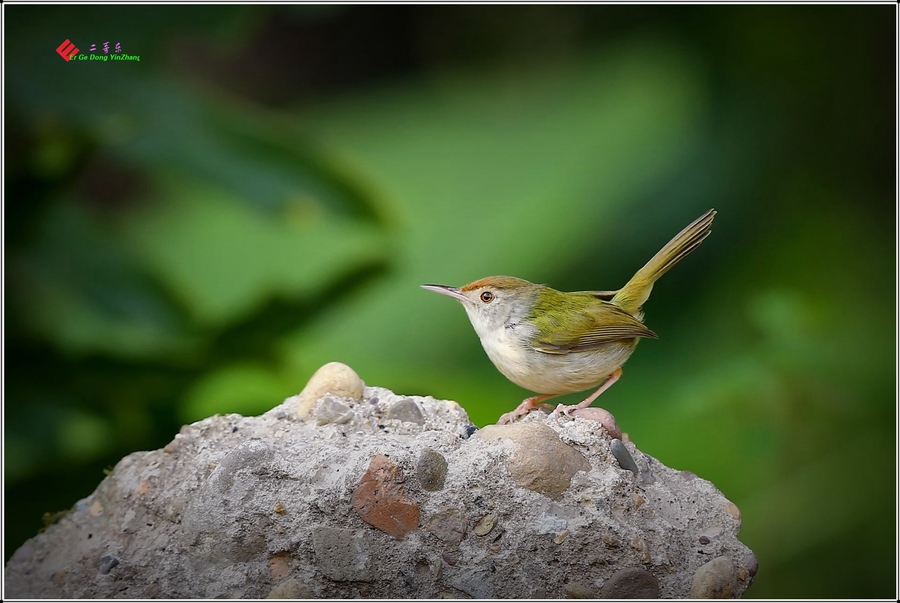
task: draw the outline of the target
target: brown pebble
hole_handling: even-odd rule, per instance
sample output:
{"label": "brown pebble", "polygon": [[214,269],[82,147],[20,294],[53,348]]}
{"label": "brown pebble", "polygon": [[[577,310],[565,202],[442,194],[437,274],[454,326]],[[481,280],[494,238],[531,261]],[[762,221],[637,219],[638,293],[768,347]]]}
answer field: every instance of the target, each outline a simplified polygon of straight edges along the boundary
{"label": "brown pebble", "polygon": [[596,407],[588,407],[586,408],[573,410],[570,414],[572,416],[594,421],[600,423],[611,437],[615,439],[622,439],[622,433],[618,426],[614,417],[610,412],[602,408]]}
{"label": "brown pebble", "polygon": [[734,598],[737,590],[737,580],[736,569],[730,558],[724,557],[718,557],[700,567],[696,572],[692,580],[690,595],[694,599],[715,598],[721,599]]}
{"label": "brown pebble", "polygon": [[269,599],[310,599],[315,598],[315,593],[296,579],[288,579],[272,588],[266,598]]}
{"label": "brown pebble", "polygon": [[287,560],[288,557],[287,553],[281,553],[271,557],[269,560],[269,568],[273,579],[278,581],[288,576],[290,572]]}
{"label": "brown pebble", "polygon": [[274,512],[278,514],[282,515],[286,513],[286,509],[284,505],[281,503],[276,503],[273,508]]}
{"label": "brown pebble", "polygon": [[585,456],[573,447],[563,442],[555,430],[545,425],[537,423],[518,423],[510,425],[489,425],[478,431],[474,437],[490,441],[496,439],[508,439],[513,441],[516,447],[508,462],[509,473],[518,486],[543,494],[557,500],[570,486],[572,477],[579,471],[589,471],[591,466]]}
{"label": "brown pebble", "polygon": [[462,510],[455,508],[447,508],[429,517],[424,526],[427,530],[436,536],[441,540],[449,544],[458,545],[462,540],[465,534],[467,527],[467,520]]}
{"label": "brown pebble", "polygon": [[408,533],[417,529],[419,522],[419,508],[413,500],[408,497],[402,484],[405,480],[402,470],[384,455],[374,455],[371,460],[368,468],[361,478],[359,484],[353,492],[351,499],[354,508],[364,521],[398,539],[403,539]]}

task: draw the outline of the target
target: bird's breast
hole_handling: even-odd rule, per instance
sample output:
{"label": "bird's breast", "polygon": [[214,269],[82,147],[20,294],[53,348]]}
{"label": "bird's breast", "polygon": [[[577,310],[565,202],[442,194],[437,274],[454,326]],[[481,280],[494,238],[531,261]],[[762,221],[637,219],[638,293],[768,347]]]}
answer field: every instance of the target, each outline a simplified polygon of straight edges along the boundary
{"label": "bird's breast", "polygon": [[599,385],[613,372],[624,364],[635,348],[637,339],[612,342],[593,350],[563,354],[549,354],[535,350],[531,345],[536,331],[534,325],[524,323],[519,325],[497,329],[490,333],[480,334],[481,343],[490,359],[502,374],[521,387],[540,394],[562,394],[580,391]]}

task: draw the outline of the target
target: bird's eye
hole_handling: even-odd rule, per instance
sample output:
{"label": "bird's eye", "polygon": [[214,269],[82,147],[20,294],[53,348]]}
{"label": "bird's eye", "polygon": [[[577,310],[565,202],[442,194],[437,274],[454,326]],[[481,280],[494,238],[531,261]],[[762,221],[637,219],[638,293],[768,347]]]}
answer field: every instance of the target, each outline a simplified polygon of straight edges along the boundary
{"label": "bird's eye", "polygon": [[493,293],[489,291],[485,291],[480,295],[480,299],[485,303],[489,303],[490,302],[494,299],[494,295]]}

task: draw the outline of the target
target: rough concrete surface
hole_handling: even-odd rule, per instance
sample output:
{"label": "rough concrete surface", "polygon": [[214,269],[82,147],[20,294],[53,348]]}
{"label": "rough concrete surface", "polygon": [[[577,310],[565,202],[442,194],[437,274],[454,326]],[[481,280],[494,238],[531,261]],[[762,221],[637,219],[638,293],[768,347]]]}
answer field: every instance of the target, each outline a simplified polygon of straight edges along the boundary
{"label": "rough concrete surface", "polygon": [[5,570],[5,596],[18,598],[105,597],[138,598],[614,598],[739,597],[756,576],[757,558],[737,538],[741,513],[709,481],[667,467],[629,443],[611,437],[599,422],[587,418],[553,417],[535,411],[516,424],[475,429],[458,403],[397,394],[378,387],[364,387],[350,368],[332,362],[315,375],[305,391],[260,416],[217,415],[185,427],[164,449],[127,455],[91,495],[77,503],[71,513],[17,549]]}

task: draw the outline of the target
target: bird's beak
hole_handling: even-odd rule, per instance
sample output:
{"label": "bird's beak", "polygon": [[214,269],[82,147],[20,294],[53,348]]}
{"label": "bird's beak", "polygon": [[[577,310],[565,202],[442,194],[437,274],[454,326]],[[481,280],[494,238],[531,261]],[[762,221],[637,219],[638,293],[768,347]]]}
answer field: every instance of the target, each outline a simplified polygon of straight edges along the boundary
{"label": "bird's beak", "polygon": [[455,298],[462,302],[468,302],[468,298],[460,292],[458,288],[442,285],[427,284],[420,286],[424,289]]}

